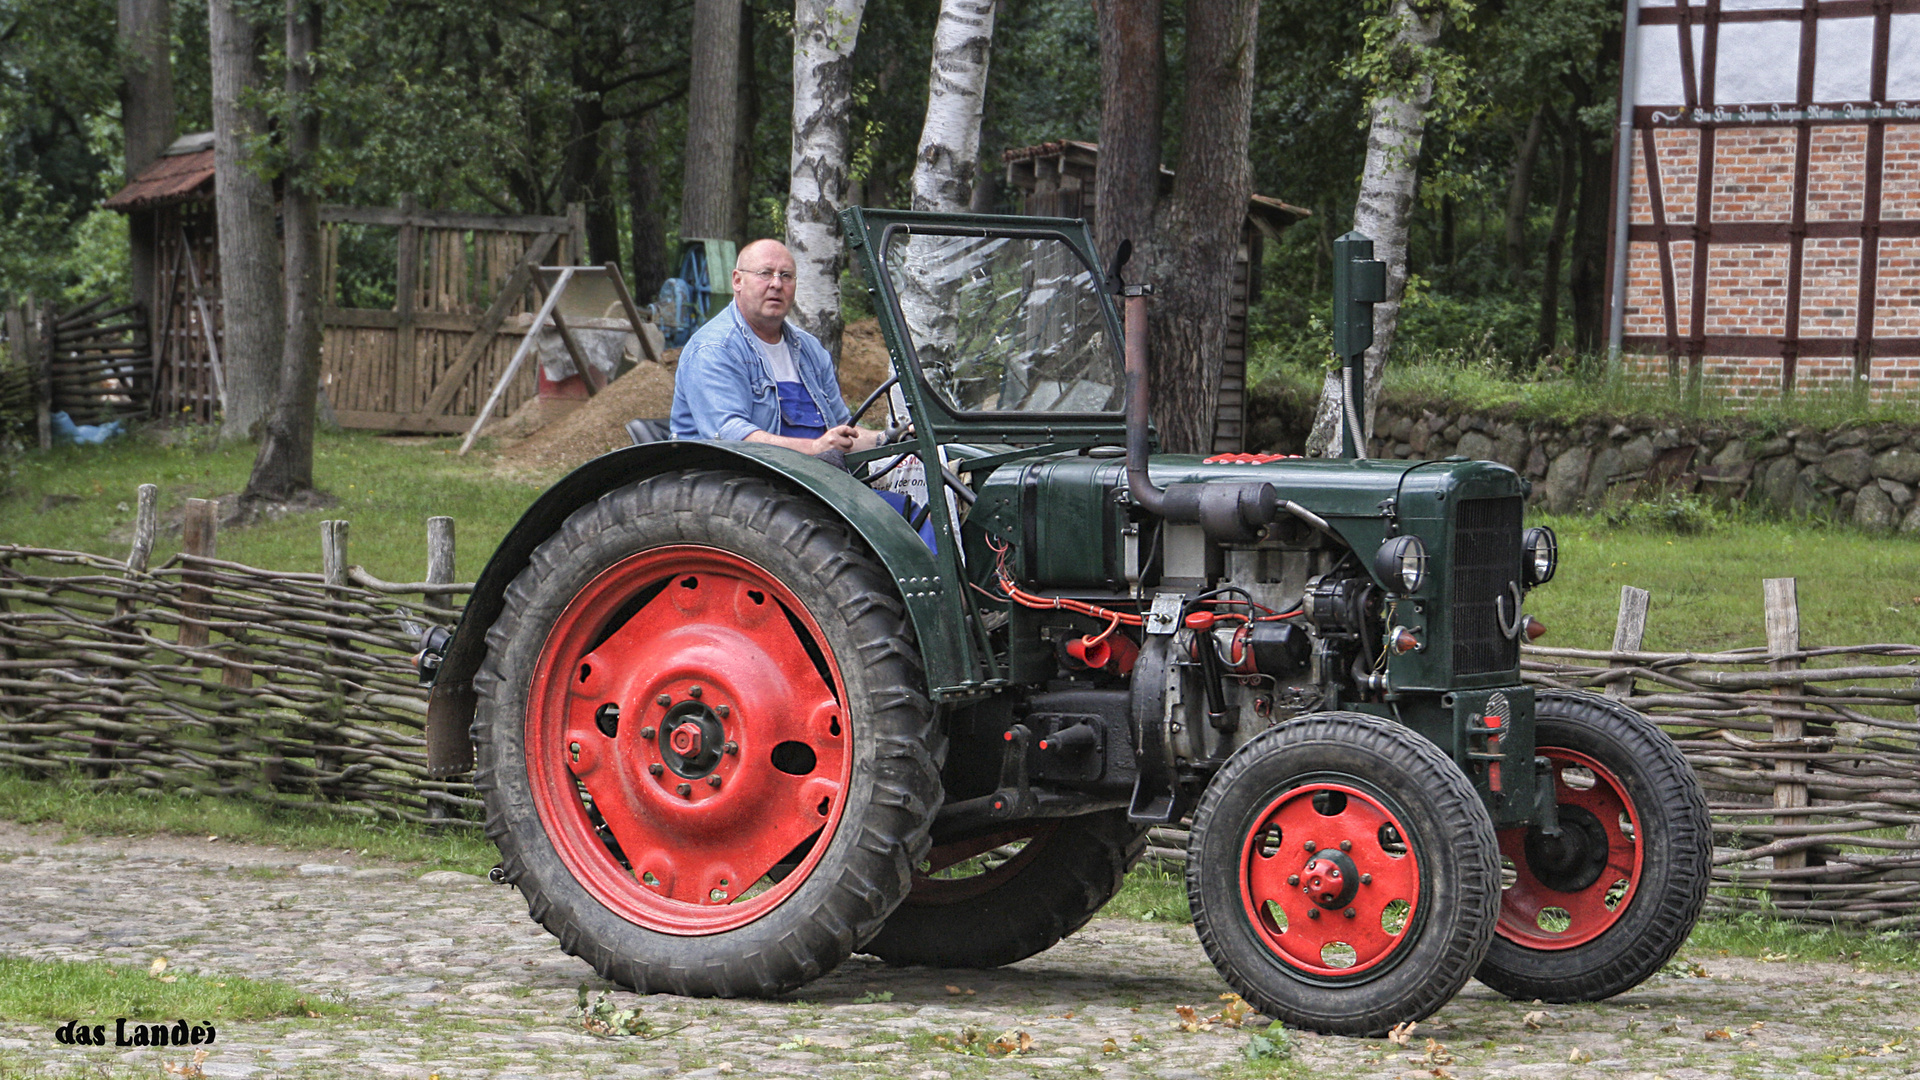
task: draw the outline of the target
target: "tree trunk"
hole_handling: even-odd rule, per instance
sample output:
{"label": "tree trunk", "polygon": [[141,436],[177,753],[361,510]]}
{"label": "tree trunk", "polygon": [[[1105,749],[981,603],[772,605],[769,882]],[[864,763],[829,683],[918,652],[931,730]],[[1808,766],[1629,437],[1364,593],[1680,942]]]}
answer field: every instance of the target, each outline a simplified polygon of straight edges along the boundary
{"label": "tree trunk", "polygon": [[[1392,346],[1407,278],[1408,231],[1424,133],[1424,122],[1433,87],[1431,73],[1415,73],[1409,83],[1389,87],[1373,99],[1367,150],[1354,217],[1354,228],[1374,241],[1374,257],[1386,263],[1386,300],[1374,306],[1374,342],[1365,354],[1365,408],[1358,410],[1365,430],[1370,432],[1385,360]],[[1445,9],[1437,8],[1425,15],[1413,0],[1393,0],[1387,17],[1398,24],[1387,47],[1416,55],[1435,45],[1445,24]],[[1307,444],[1309,455],[1338,453],[1338,418],[1343,405],[1342,379],[1336,370],[1325,378],[1315,424]]]}
{"label": "tree trunk", "polygon": [[[125,179],[130,181],[162,154],[173,138],[176,119],[170,59],[171,17],[169,0],[119,0],[117,32],[120,46],[121,97]],[[153,212],[137,210],[128,216],[130,299],[143,304],[149,316],[157,310],[158,260]]]}
{"label": "tree trunk", "polygon": [[760,99],[751,9],[745,9],[740,25],[740,42],[737,54],[736,101],[733,202],[729,218],[729,231],[721,234],[734,240],[739,248],[757,237],[749,236],[747,232],[752,215],[756,154],[755,142],[759,117]]}
{"label": "tree trunk", "polygon": [[1540,306],[1536,346],[1538,356],[1548,356],[1557,345],[1561,272],[1570,215],[1577,183],[1578,150],[1576,141],[1580,138],[1577,116],[1562,131],[1552,225],[1545,253],[1539,302]]}
{"label": "tree trunk", "polygon": [[942,0],[934,37],[927,110],[919,142],[911,185],[911,209],[961,213],[969,208],[979,156],[980,126],[989,67],[996,0]]}
{"label": "tree trunk", "polygon": [[723,238],[735,235],[732,218],[736,208],[736,150],[739,112],[738,75],[743,0],[695,0],[690,48],[688,108],[680,234],[684,238]]}
{"label": "tree trunk", "polygon": [[1576,350],[1582,353],[1595,353],[1604,347],[1606,336],[1606,297],[1608,286],[1606,256],[1609,228],[1610,193],[1613,176],[1610,150],[1605,139],[1581,128],[1576,120],[1571,126],[1580,161],[1580,190],[1575,216],[1569,273]]}
{"label": "tree trunk", "polygon": [[818,338],[837,362],[842,334],[839,279],[845,264],[844,242],[838,214],[847,203],[850,151],[849,128],[854,54],[866,0],[799,0],[795,7],[792,138],[786,240],[797,265],[791,316],[795,323]]}
{"label": "tree trunk", "polygon": [[286,163],[283,203],[285,254],[286,317],[282,370],[273,409],[242,502],[252,506],[264,501],[287,501],[313,490],[313,446],[321,341],[319,179],[314,173],[320,136],[320,116],[310,103],[320,48],[322,6],[317,0],[286,0]]}
{"label": "tree trunk", "polygon": [[1231,301],[1234,263],[1245,232],[1251,181],[1248,153],[1259,0],[1218,0],[1188,6],[1184,133],[1173,193],[1157,207],[1146,263],[1157,291],[1150,328],[1152,411],[1163,449],[1176,453],[1211,453]]}
{"label": "tree trunk", "polygon": [[1101,59],[1100,161],[1096,179],[1096,246],[1102,260],[1111,260],[1121,240],[1131,238],[1139,246],[1149,241],[1160,190],[1162,94],[1164,59],[1161,0],[1096,0]]}
{"label": "tree trunk", "polygon": [[1536,108],[1523,136],[1517,144],[1505,216],[1505,244],[1510,282],[1517,284],[1527,264],[1526,249],[1526,226],[1531,194],[1531,184],[1545,124],[1546,105]]}
{"label": "tree trunk", "polygon": [[653,112],[627,120],[625,126],[625,148],[631,227],[632,292],[637,302],[646,303],[657,294],[668,273],[665,228],[658,207],[660,184],[656,159],[657,120]]}
{"label": "tree trunk", "polygon": [[273,186],[247,167],[246,141],[269,130],[265,113],[249,100],[265,83],[260,61],[263,42],[259,29],[242,15],[235,0],[209,0],[209,20],[212,110],[215,134],[215,197],[222,294],[223,350],[226,397],[221,434],[222,439],[254,438],[272,406],[279,381],[284,325],[281,263]]}

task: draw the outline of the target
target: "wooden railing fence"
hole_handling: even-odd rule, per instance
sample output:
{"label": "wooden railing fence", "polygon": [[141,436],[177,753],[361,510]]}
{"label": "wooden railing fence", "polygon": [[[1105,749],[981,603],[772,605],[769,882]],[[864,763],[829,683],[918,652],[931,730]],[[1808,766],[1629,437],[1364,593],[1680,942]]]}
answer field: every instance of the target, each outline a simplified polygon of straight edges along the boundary
{"label": "wooden railing fence", "polygon": [[[132,551],[125,562],[77,552],[0,544],[0,767],[71,776],[102,787],[196,792],[381,818],[474,827],[479,804],[470,783],[428,776],[423,735],[426,695],[414,679],[411,659],[421,624],[452,621],[470,585],[453,582],[453,519],[429,519],[427,572],[421,582],[387,583],[350,564],[346,521],[322,523],[322,573],[267,571],[217,558],[214,503],[190,499],[183,525],[184,551],[159,567],[148,566],[156,524],[154,487],[142,486]],[[1592,690],[1624,699],[1672,733],[1709,795],[1716,841],[1712,908],[1912,932],[1920,919],[1920,645],[1811,646],[1801,643],[1793,580],[1764,582],[1769,645],[1704,654],[1642,650],[1649,605],[1644,591],[1626,588],[1613,649],[1528,648],[1523,677],[1537,686]],[[1154,829],[1148,857],[1175,864],[1184,861],[1185,829]]]}

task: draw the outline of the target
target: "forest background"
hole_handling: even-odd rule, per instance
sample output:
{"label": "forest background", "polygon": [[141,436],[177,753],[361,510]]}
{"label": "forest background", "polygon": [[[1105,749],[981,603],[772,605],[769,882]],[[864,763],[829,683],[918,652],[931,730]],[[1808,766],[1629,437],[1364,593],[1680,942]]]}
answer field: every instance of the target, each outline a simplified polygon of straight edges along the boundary
{"label": "forest background", "polygon": [[[1261,299],[1250,323],[1253,377],[1324,363],[1331,240],[1351,226],[1368,141],[1368,95],[1405,63],[1439,69],[1408,234],[1407,284],[1395,357],[1476,362],[1517,374],[1576,365],[1604,344],[1603,284],[1620,17],[1612,0],[1432,0],[1445,14],[1440,63],[1366,38],[1388,5],[1269,0],[1259,4],[1248,154],[1253,190],[1314,211],[1267,250]],[[316,181],[326,202],[390,207],[411,194],[425,207],[554,215],[572,201],[587,206],[589,260],[618,260],[644,296],[671,272],[683,205],[695,0],[505,0],[327,0],[322,76],[312,92],[321,127]],[[97,206],[123,184],[125,56],[110,0],[0,0],[0,294],[81,297],[127,290],[126,218]],[[1091,0],[999,0],[992,37],[972,208],[1014,210],[1002,181],[1001,151],[1056,139],[1099,140],[1102,102],[1100,32]],[[851,64],[850,204],[908,206],[940,0],[868,0]],[[729,216],[736,239],[785,233],[793,123],[794,8],[775,1],[743,0],[740,27],[736,204]],[[169,12],[174,134],[212,128],[207,0],[172,0]],[[1176,165],[1189,122],[1184,103],[1188,10],[1201,0],[1164,0],[1161,162]],[[249,99],[271,116],[284,112],[282,6],[237,0],[261,24],[265,79]],[[390,305],[391,271],[372,264],[345,276],[356,306]],[[253,169],[273,176],[279,142],[269,136],[253,145]],[[863,293],[843,290],[852,318]]]}

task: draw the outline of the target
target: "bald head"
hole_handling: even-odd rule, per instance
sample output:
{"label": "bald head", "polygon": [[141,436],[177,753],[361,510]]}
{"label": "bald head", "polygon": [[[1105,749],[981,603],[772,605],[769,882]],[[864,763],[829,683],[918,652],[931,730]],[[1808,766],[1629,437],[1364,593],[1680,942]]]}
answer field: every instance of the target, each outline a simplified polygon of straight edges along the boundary
{"label": "bald head", "polygon": [[785,318],[793,300],[795,261],[784,244],[771,238],[753,241],[740,250],[731,278],[736,303],[743,317],[762,340],[772,343],[780,340]]}

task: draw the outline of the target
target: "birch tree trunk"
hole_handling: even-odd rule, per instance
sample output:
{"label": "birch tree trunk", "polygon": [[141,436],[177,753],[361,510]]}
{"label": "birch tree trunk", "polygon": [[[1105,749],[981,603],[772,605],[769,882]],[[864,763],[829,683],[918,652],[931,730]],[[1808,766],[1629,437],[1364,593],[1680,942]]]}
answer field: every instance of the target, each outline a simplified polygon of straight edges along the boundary
{"label": "birch tree trunk", "polygon": [[267,117],[258,106],[244,103],[263,86],[260,29],[241,13],[235,0],[209,0],[209,19],[212,110],[215,134],[215,193],[219,256],[222,269],[223,360],[227,396],[221,432],[222,439],[255,438],[272,405],[278,383],[284,326],[280,252],[276,231],[276,209],[271,184],[247,167],[247,140],[267,133]]}
{"label": "birch tree trunk", "polygon": [[842,335],[839,280],[846,258],[838,213],[847,204],[852,62],[866,0],[796,0],[794,36],[792,145],[786,241],[797,265],[791,316],[796,324],[818,338],[837,363]]}
{"label": "birch tree trunk", "polygon": [[989,66],[996,0],[942,0],[934,37],[928,104],[911,183],[911,209],[961,213],[970,207],[979,154],[980,127]]}
{"label": "birch tree trunk", "polygon": [[287,163],[284,175],[285,329],[282,367],[273,408],[242,501],[250,507],[264,501],[288,501],[313,490],[313,450],[321,339],[319,180],[313,175],[320,138],[320,116],[311,101],[320,47],[322,7],[318,0],[285,0],[286,72],[285,76]]}
{"label": "birch tree trunk", "polygon": [[[1366,432],[1371,433],[1384,362],[1392,346],[1407,276],[1408,233],[1424,133],[1424,123],[1434,88],[1430,72],[1415,72],[1410,79],[1397,81],[1375,96],[1371,104],[1370,132],[1353,227],[1374,241],[1374,257],[1386,263],[1386,300],[1374,306],[1374,340],[1364,357],[1366,400],[1360,413]],[[1434,47],[1445,25],[1445,10],[1437,5],[1427,14],[1415,0],[1393,0],[1388,16],[1395,28],[1384,44],[1394,57],[1418,58]],[[1338,421],[1343,404],[1341,377],[1336,370],[1325,377],[1316,420],[1306,448],[1310,456],[1339,452]]]}
{"label": "birch tree trunk", "polygon": [[[125,180],[130,181],[162,154],[172,139],[176,121],[170,59],[171,13],[169,0],[118,0],[117,35],[119,39]],[[134,210],[128,221],[131,299],[144,304],[150,318],[157,308],[158,256],[153,232],[155,215],[149,210]]]}
{"label": "birch tree trunk", "polygon": [[[739,118],[738,75],[742,12],[742,0],[695,0],[690,50],[688,107],[680,233],[683,237],[728,238],[738,232],[733,218],[737,204],[735,160]],[[722,275],[732,268],[711,268]]]}

